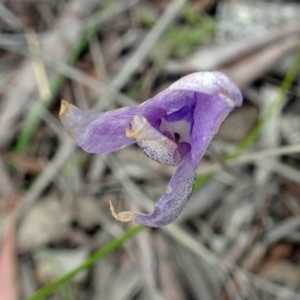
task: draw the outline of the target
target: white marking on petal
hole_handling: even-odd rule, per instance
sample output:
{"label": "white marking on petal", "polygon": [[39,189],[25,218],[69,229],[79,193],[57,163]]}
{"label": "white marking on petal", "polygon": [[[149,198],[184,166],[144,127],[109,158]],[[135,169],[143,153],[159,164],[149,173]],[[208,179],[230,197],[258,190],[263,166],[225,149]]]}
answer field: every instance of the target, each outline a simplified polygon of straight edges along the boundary
{"label": "white marking on petal", "polygon": [[131,118],[130,125],[131,128],[126,130],[126,136],[129,137],[134,138],[141,149],[144,153],[152,159],[158,162],[169,165],[173,165],[175,166],[179,164],[181,160],[181,156],[177,149],[177,144],[171,140],[166,137],[154,128],[150,124],[144,116],[136,115]]}
{"label": "white marking on petal", "polygon": [[162,139],[164,140],[136,140],[137,143],[141,149],[147,156],[156,161],[163,164],[176,166],[180,163],[181,159],[180,153],[177,150],[177,145],[172,141],[166,138]]}
{"label": "white marking on petal", "polygon": [[191,123],[187,121],[183,120],[176,121],[170,122],[166,121],[163,117],[161,120],[160,130],[163,132],[166,132],[177,133],[180,135],[179,142],[185,142],[190,143],[191,141],[191,133],[190,135],[191,127]]}
{"label": "white marking on petal", "polygon": [[227,103],[229,107],[235,107],[235,104],[234,100],[233,100],[229,97],[223,94],[219,94],[226,102]]}
{"label": "white marking on petal", "polygon": [[161,140],[165,138],[163,135],[154,128],[150,124],[145,117],[139,115],[135,115],[131,118],[130,123],[130,129],[126,129],[126,136],[138,140]]}

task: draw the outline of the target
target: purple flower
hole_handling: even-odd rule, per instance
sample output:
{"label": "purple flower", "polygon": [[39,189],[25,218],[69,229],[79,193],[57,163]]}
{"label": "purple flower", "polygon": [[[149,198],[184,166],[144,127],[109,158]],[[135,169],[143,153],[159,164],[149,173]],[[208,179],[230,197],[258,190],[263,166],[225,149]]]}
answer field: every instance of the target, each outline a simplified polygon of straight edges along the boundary
{"label": "purple flower", "polygon": [[233,109],[242,104],[242,97],[241,93],[234,83],[224,74],[217,72],[198,72],[184,77],[172,84],[169,88],[147,101],[138,106],[127,107],[104,113],[81,110],[65,101],[62,101],[60,116],[63,125],[79,146],[89,153],[106,153],[116,151],[131,144],[136,142],[143,152],[152,159],[163,164],[177,166],[177,170],[171,179],[165,193],[156,204],[152,214],[144,214],[136,212],[123,212],[116,214],[111,204],[111,210],[114,217],[121,221],[132,221],[153,227],[165,226],[174,221],[186,205],[191,195],[195,178],[195,171],[201,158],[224,120]]}

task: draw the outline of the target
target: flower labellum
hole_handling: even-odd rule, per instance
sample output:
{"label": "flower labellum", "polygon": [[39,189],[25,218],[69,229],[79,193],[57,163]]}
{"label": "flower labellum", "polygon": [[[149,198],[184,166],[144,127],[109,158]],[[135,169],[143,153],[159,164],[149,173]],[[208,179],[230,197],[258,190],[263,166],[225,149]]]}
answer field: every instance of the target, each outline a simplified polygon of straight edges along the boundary
{"label": "flower labellum", "polygon": [[219,72],[198,72],[186,76],[172,84],[169,88],[147,101],[138,106],[127,107],[103,113],[81,110],[65,101],[62,101],[60,116],[63,125],[67,131],[74,139],[77,144],[89,153],[106,153],[116,151],[133,143],[137,143],[140,148],[147,156],[160,163],[179,167],[171,179],[165,193],[156,204],[154,210],[150,215],[137,212],[123,212],[116,214],[110,202],[111,212],[116,219],[125,222],[131,221],[153,227],[158,227],[167,225],[174,221],[185,207],[191,195],[195,178],[195,171],[201,158],[224,120],[235,107],[241,106],[243,99],[240,91],[228,77]]}

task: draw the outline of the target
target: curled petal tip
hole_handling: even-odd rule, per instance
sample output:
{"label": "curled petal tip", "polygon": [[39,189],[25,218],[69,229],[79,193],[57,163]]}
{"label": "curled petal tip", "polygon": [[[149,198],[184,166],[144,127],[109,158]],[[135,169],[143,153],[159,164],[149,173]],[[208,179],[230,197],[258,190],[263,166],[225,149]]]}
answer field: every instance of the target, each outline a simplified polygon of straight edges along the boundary
{"label": "curled petal tip", "polygon": [[113,217],[117,220],[123,222],[130,222],[134,221],[134,219],[141,213],[128,211],[121,212],[117,214],[115,211],[111,201],[109,201],[110,206],[110,210]]}
{"label": "curled petal tip", "polygon": [[234,108],[236,105],[234,101],[234,100],[227,96],[221,93],[220,95],[226,102],[229,107]]}
{"label": "curled petal tip", "polygon": [[[147,121],[145,117],[137,115],[136,115],[134,116],[133,116],[130,122],[131,124],[131,128],[126,128],[126,130],[125,132],[127,137],[129,138],[133,138],[138,140],[143,139],[143,137],[146,125],[147,125]],[[134,119],[135,121],[135,126],[132,126],[132,123]]]}
{"label": "curled petal tip", "polygon": [[61,105],[59,115],[60,119],[62,120],[65,116],[72,105],[68,102],[66,100],[62,100],[61,103]]}
{"label": "curled petal tip", "polygon": [[128,128],[126,128],[125,131],[126,137],[130,138],[134,138],[137,139],[139,137],[137,132],[134,132],[132,131]]}

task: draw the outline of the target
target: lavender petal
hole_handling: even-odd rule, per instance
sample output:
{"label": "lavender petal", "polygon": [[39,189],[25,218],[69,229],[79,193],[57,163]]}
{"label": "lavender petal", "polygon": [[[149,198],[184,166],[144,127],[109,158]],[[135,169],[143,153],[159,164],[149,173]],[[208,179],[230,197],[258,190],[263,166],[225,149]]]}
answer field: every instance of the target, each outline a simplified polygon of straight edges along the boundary
{"label": "lavender petal", "polygon": [[126,136],[125,132],[129,127],[130,120],[134,115],[139,114],[144,115],[151,123],[155,124],[161,117],[165,115],[165,111],[159,108],[151,109],[147,109],[139,106],[127,107],[103,113],[82,110],[73,105],[63,100],[61,105],[60,118],[63,125],[67,132],[74,138],[75,142],[87,152],[92,153],[107,153],[115,151],[127,146],[135,142],[134,139]]}
{"label": "lavender petal", "polygon": [[197,165],[193,164],[190,153],[188,153],[183,159],[181,163],[176,172],[171,179],[166,191],[166,192],[156,204],[153,213],[148,215],[144,214],[137,215],[134,220],[137,223],[146,225],[152,227],[159,227],[167,225],[173,222],[178,216],[182,211],[188,202],[193,189],[193,186],[195,178],[195,169]]}

